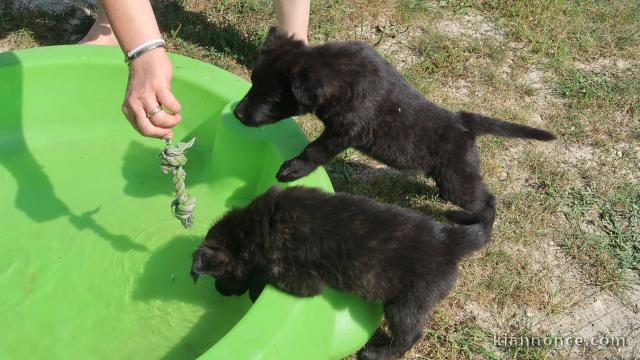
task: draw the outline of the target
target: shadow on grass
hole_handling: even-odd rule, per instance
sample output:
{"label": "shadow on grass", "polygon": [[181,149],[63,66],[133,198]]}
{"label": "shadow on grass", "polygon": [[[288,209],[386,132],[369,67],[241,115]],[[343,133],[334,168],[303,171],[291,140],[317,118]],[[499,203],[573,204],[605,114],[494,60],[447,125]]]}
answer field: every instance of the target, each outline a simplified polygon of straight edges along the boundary
{"label": "shadow on grass", "polygon": [[252,67],[259,54],[259,47],[262,39],[254,39],[244,34],[236,27],[227,23],[215,23],[210,21],[205,14],[185,10],[180,1],[171,0],[156,1],[155,11],[160,28],[171,36],[186,42],[210,49],[219,54],[231,57],[240,64],[248,68]]}
{"label": "shadow on grass", "polygon": [[[72,43],[78,41],[91,27],[93,20],[90,16],[83,16],[76,18],[77,9],[72,8],[59,12],[51,12],[35,8],[19,7],[11,0],[0,0],[0,39],[7,37],[10,33],[21,30],[27,30],[40,46],[58,45]],[[76,25],[71,25],[70,20],[75,18],[79,22],[73,21]]]}
{"label": "shadow on grass", "polygon": [[431,179],[417,172],[402,172],[388,167],[374,167],[353,161],[336,158],[326,166],[326,168],[336,192],[343,192],[355,195],[370,197],[382,202],[410,208],[424,213],[428,215],[438,217],[442,210],[444,202],[439,196],[439,191]]}
{"label": "shadow on grass", "polygon": [[[160,29],[174,39],[178,39],[199,46],[206,48],[215,53],[231,57],[243,66],[251,68],[259,52],[259,47],[262,37],[257,35],[253,36],[247,35],[240,30],[225,21],[213,22],[203,13],[186,10],[180,0],[158,0],[152,1]],[[12,32],[23,30],[28,31],[37,43],[42,46],[69,44],[79,41],[88,31],[93,23],[94,18],[72,7],[60,12],[51,12],[35,8],[19,7],[11,0],[0,0],[0,39],[7,37]],[[266,35],[266,26],[264,31]]]}

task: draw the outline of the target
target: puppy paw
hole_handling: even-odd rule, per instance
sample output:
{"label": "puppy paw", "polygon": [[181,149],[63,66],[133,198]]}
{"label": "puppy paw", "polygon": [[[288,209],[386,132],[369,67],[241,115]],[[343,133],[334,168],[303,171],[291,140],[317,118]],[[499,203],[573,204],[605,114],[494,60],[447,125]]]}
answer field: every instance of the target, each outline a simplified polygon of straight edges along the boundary
{"label": "puppy paw", "polygon": [[296,158],[283,162],[283,164],[276,175],[277,179],[282,182],[289,182],[298,179],[307,175],[313,171],[316,167],[315,165],[305,161]]}

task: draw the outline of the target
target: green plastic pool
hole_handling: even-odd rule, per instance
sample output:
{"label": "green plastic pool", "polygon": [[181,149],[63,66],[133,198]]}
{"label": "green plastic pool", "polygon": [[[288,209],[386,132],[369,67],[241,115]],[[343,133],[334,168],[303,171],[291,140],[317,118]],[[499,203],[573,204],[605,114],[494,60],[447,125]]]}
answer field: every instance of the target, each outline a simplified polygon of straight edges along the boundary
{"label": "green plastic pool", "polygon": [[[183,106],[183,123],[174,131],[179,141],[197,136],[196,146],[189,151],[187,187],[198,199],[194,229],[186,232],[170,212],[172,179],[160,171],[158,153],[164,145],[161,140],[143,138],[132,130],[119,111],[128,72],[118,49],[86,46],[63,46],[34,49],[0,54],[0,327],[0,359],[307,359],[336,359],[356,351],[372,334],[381,316],[381,306],[330,290],[316,298],[298,299],[268,287],[254,305],[246,297],[222,297],[214,291],[212,278],[194,284],[189,275],[192,252],[212,222],[230,207],[243,206],[275,182],[274,175],[283,160],[297,154],[307,141],[291,119],[268,127],[250,129],[240,125],[230,112],[232,102],[242,97],[249,86],[245,81],[213,66],[180,56],[172,56],[174,67],[173,89]],[[297,183],[332,190],[327,174],[321,168]]]}

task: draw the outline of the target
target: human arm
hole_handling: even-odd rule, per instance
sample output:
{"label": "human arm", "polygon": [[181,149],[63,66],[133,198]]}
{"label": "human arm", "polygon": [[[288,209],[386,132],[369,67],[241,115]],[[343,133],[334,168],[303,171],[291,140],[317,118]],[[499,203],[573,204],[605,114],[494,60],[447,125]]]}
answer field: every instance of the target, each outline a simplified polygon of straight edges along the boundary
{"label": "human arm", "polygon": [[[179,114],[181,106],[171,91],[172,66],[164,48],[156,48],[134,60],[129,65],[129,75],[127,88],[122,108],[124,114],[135,129],[143,135],[153,137],[169,139],[173,137],[172,128],[180,122],[181,118]],[[122,49],[126,53],[144,42],[155,39],[160,39],[161,35],[149,0],[101,0],[101,4]],[[147,119],[147,114],[153,110],[157,105],[162,105],[173,114],[161,111]]]}

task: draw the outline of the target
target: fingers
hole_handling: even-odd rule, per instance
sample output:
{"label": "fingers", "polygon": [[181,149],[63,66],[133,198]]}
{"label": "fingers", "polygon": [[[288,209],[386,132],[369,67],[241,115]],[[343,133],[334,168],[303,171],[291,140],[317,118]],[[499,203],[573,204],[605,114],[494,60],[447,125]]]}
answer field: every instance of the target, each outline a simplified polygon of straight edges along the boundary
{"label": "fingers", "polygon": [[170,90],[166,88],[163,88],[158,91],[157,97],[158,101],[172,113],[175,114],[179,113],[181,110],[181,105],[174,96]]}
{"label": "fingers", "polygon": [[159,127],[167,129],[171,129],[181,121],[181,115],[177,114],[170,114],[164,111],[161,111],[153,115],[153,116],[149,119],[151,123],[157,127]]}
{"label": "fingers", "polygon": [[[122,111],[133,127],[141,134],[145,136],[159,138],[169,139],[173,137],[173,134],[170,127],[166,128],[155,125],[147,116],[147,114],[142,103],[129,98],[128,97],[123,105]],[[161,111],[154,116],[165,112]]]}
{"label": "fingers", "polygon": [[[172,133],[171,128],[165,128],[157,126],[151,122],[151,119],[147,118],[147,114],[141,106],[138,111],[135,112],[135,120],[138,130],[142,135],[150,137],[159,138],[169,139],[173,137]],[[162,111],[159,113],[155,116],[163,112]]]}
{"label": "fingers", "polygon": [[160,104],[167,106],[161,101],[159,102],[155,99],[146,99],[144,108],[147,115],[151,115],[149,118],[150,122],[155,126],[167,129],[171,129],[179,123],[182,117],[178,114],[173,113],[169,113],[163,110],[158,111],[153,114],[150,113]]}
{"label": "fingers", "polygon": [[145,112],[136,113],[136,120],[138,127],[140,133],[144,135],[149,137],[169,139],[173,137],[172,131],[169,127],[169,129],[156,126],[147,118]]}

